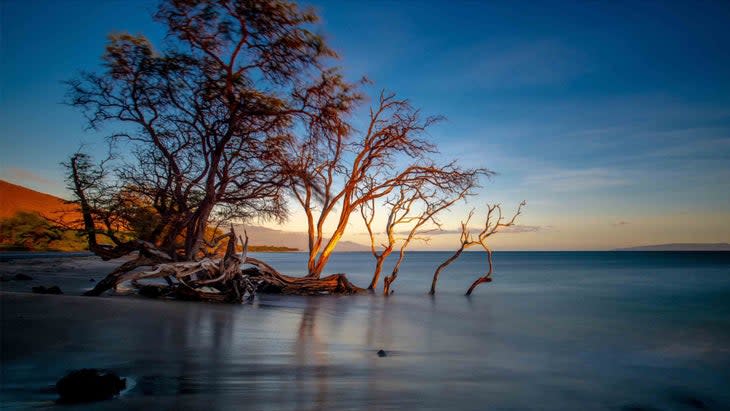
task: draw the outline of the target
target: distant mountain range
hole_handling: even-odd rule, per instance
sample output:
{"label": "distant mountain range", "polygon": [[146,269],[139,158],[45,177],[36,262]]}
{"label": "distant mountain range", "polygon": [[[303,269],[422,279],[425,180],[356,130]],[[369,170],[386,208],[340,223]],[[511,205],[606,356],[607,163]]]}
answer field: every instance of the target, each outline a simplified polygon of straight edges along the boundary
{"label": "distant mountain range", "polygon": [[616,249],[613,251],[730,251],[730,243],[671,243],[669,244],[664,244],[640,246]]}
{"label": "distant mountain range", "polygon": [[[293,248],[303,251],[308,250],[308,237],[306,232],[299,232],[287,231],[252,225],[245,226],[251,244],[274,244],[278,246]],[[342,240],[338,242],[335,252],[369,251],[369,247],[355,242]],[[243,225],[234,225],[234,230],[238,233],[243,233]]]}

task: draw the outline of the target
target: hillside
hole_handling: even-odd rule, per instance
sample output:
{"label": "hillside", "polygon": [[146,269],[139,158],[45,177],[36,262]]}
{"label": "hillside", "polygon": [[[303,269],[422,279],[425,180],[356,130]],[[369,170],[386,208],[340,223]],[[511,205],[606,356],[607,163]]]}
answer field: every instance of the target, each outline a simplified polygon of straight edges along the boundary
{"label": "hillside", "polygon": [[77,221],[81,219],[80,213],[74,205],[66,204],[63,199],[2,180],[0,180],[0,218],[5,218],[13,216],[19,211],[30,212],[36,212],[48,219],[54,221],[62,221],[64,222]]}

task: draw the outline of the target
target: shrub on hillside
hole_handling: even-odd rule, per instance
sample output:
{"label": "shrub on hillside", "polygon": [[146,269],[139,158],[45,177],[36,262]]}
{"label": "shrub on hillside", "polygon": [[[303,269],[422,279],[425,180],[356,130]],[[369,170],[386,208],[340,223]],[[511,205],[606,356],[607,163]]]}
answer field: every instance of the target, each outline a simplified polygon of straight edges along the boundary
{"label": "shrub on hillside", "polygon": [[87,249],[86,240],[75,230],[66,229],[51,222],[36,212],[19,212],[14,215],[0,220],[0,249],[5,250],[32,251],[78,251]]}

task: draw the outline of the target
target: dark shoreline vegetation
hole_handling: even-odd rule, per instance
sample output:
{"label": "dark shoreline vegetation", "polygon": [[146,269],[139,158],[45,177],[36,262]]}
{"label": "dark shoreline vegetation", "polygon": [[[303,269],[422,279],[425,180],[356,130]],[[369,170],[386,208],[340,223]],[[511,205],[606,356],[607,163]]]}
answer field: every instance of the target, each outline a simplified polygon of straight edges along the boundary
{"label": "dark shoreline vegetation", "polygon": [[[338,55],[318,32],[316,12],[283,0],[202,2],[163,0],[153,18],[168,30],[161,49],[142,35],[119,33],[110,35],[99,72],[84,71],[68,82],[67,104],[81,109],[92,129],[111,129],[108,158],[96,160],[79,150],[65,162],[68,185],[81,216],[73,225],[83,230],[90,251],[107,261],[133,255],[85,294],[97,296],[126,281],[147,294],[189,300],[232,302],[251,301],[257,292],[312,295],[374,292],[379,288],[383,262],[394,251],[401,262],[410,244],[440,227],[440,214],[473,195],[482,180],[495,174],[489,169],[460,167],[458,159],[444,160],[427,131],[443,118],[427,115],[393,92],[381,91],[373,100],[364,119],[355,118],[365,103],[364,87],[369,80],[347,80],[337,65]],[[288,276],[261,260],[246,255],[251,250],[245,230],[234,232],[233,221],[285,221],[294,207],[306,215],[308,242],[306,273],[303,277]],[[524,205],[523,201],[511,216],[503,215],[501,205],[487,205],[487,214],[471,225],[473,210],[463,221],[457,251],[434,270],[430,294],[434,294],[441,271],[469,248],[478,247],[487,253],[485,274],[473,281],[465,293],[469,296],[478,285],[492,281],[493,265],[488,238],[515,223]],[[361,218],[370,233],[370,249],[375,260],[374,273],[366,289],[352,284],[344,273],[326,275],[327,264],[353,218]],[[400,262],[383,279],[382,295],[391,295],[399,270]],[[376,214],[387,220],[383,227],[374,227]],[[167,285],[144,283],[161,277]],[[384,233],[383,244],[375,233]]]}
{"label": "dark shoreline vegetation", "polygon": [[[21,211],[11,217],[0,219],[0,253],[5,252],[67,252],[71,253],[89,251],[88,244],[83,230],[69,228],[48,219],[36,212],[29,212]],[[295,252],[300,250],[296,248],[271,245],[251,245],[247,248],[252,252]]]}
{"label": "dark shoreline vegetation", "polygon": [[88,245],[82,231],[65,228],[47,219],[37,212],[18,212],[13,216],[0,219],[0,251],[62,251],[71,252],[88,250]]}

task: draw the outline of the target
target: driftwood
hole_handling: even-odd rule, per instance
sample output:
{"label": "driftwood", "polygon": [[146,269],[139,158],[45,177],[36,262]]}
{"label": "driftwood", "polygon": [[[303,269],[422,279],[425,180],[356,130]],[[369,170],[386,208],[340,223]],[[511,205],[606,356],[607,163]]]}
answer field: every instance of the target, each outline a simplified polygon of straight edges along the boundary
{"label": "driftwood", "polygon": [[123,264],[109,274],[102,280],[98,282],[94,288],[84,293],[87,296],[97,296],[113,288],[121,282],[121,278],[126,274],[140,267],[153,266],[157,264],[163,263],[163,261],[172,261],[169,258],[165,259],[151,257],[141,250],[140,249],[138,257]]}
{"label": "driftwood", "polygon": [[[86,295],[97,295],[122,283],[129,282],[144,296],[160,298],[229,303],[239,303],[252,300],[257,292],[302,295],[341,294],[356,294],[366,291],[349,282],[344,274],[336,274],[321,278],[293,277],[282,274],[264,262],[246,255],[248,248],[248,238],[239,238],[243,244],[242,254],[236,254],[237,243],[235,234],[232,228],[230,232],[215,239],[214,244],[225,238],[229,239],[224,257],[219,259],[207,258],[197,261],[171,262],[156,263],[148,257],[148,253],[142,254],[136,259],[124,264],[105,278],[92,290]],[[153,279],[167,279],[167,285],[146,283],[143,281]],[[154,265],[153,270],[133,272],[137,267]],[[245,264],[253,267],[244,268]]]}

